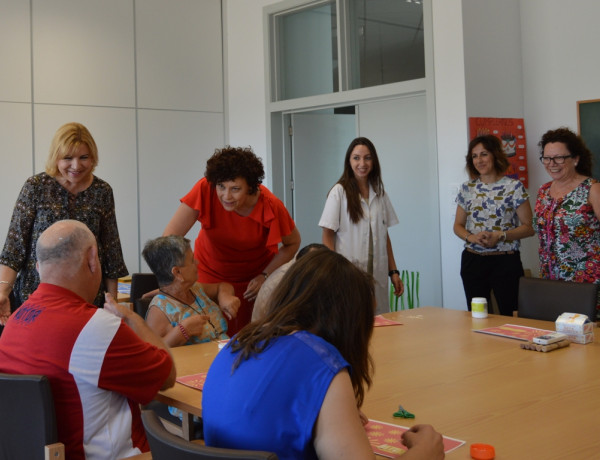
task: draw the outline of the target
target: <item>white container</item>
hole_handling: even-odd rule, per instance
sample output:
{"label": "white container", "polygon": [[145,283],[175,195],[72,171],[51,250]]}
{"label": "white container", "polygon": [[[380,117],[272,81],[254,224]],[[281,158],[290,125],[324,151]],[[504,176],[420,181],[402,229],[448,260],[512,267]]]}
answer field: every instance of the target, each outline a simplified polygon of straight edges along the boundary
{"label": "white container", "polygon": [[471,306],[472,318],[487,318],[488,314],[488,307],[486,298],[479,297],[472,298]]}

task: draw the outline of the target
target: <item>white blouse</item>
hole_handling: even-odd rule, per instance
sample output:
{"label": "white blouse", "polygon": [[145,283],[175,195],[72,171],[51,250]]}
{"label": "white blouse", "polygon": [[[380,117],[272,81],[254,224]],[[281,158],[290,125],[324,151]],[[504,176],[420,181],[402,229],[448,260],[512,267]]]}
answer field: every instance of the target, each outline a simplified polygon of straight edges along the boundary
{"label": "white blouse", "polygon": [[347,209],[347,199],[344,189],[340,184],[336,184],[330,191],[319,223],[319,227],[331,229],[335,232],[335,250],[347,258],[363,270],[367,270],[369,242],[369,228],[372,228],[373,248],[373,275],[376,281],[377,309],[377,314],[389,311],[387,236],[388,227],[396,225],[399,221],[387,194],[378,197],[369,184],[369,198],[368,202],[361,196],[361,204],[363,212],[363,218],[356,224],[351,221]]}

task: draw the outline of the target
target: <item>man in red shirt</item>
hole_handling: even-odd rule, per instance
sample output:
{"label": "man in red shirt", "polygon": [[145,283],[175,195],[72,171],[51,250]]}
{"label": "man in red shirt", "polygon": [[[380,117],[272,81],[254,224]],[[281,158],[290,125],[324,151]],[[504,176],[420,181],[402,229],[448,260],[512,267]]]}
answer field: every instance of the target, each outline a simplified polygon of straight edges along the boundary
{"label": "man in red shirt", "polygon": [[170,353],[160,338],[147,327],[143,319],[126,307],[118,304],[108,295],[104,310],[91,305],[98,290],[102,276],[95,237],[83,223],[72,220],[63,220],[52,225],[38,238],[36,252],[41,283],[37,289],[21,307],[12,314],[0,339],[0,372],[16,374],[43,374],[50,379],[56,411],[59,441],[65,444],[66,457],[70,459],[110,459],[127,457],[149,450],[140,416],[139,404],[148,404],[159,390],[174,386],[176,372]]}

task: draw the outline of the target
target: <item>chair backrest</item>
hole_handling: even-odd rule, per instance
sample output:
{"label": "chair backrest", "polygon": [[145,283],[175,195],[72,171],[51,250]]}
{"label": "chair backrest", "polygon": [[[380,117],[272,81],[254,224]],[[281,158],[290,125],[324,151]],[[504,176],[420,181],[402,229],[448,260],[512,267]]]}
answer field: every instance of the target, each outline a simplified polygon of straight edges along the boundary
{"label": "chair backrest", "polygon": [[580,283],[536,278],[522,277],[519,282],[518,317],[530,318],[551,321],[555,321],[559,315],[565,312],[579,313],[587,315],[591,321],[596,321],[596,313],[598,285],[587,283]]}
{"label": "chair backrest", "polygon": [[0,373],[0,460],[9,459],[44,459],[44,446],[57,442],[57,434],[54,403],[49,381],[46,376],[36,375],[16,375]]}
{"label": "chair backrest", "polygon": [[131,281],[130,300],[134,307],[134,311],[144,318],[146,314],[151,299],[141,299],[142,295],[159,287],[155,275],[152,273],[134,273],[132,276]]}
{"label": "chair backrest", "polygon": [[174,459],[183,460],[225,460],[229,459],[234,460],[278,460],[277,454],[261,451],[239,450],[210,447],[200,444],[190,442],[176,435],[169,432],[163,425],[159,418],[154,411],[148,410],[142,411],[142,418],[150,448],[153,460],[170,460]]}

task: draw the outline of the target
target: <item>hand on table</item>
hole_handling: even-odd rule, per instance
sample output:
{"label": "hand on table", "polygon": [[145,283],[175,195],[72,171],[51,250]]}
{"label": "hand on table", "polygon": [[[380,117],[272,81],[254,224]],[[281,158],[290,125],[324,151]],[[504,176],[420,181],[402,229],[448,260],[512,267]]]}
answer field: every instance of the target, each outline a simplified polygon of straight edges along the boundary
{"label": "hand on table", "polygon": [[408,449],[409,453],[417,455],[417,458],[421,458],[431,460],[443,459],[445,455],[442,435],[436,431],[431,425],[427,425],[419,424],[412,427],[402,435],[402,442]]}

